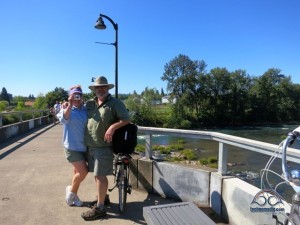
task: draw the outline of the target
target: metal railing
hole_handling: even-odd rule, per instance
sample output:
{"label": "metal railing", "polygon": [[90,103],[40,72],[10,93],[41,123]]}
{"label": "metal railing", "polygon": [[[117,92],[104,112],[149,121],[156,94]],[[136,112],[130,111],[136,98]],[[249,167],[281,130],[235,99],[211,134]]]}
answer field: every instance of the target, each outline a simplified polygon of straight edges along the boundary
{"label": "metal railing", "polygon": [[[183,130],[179,129],[156,128],[152,127],[144,127],[138,126],[138,132],[145,135],[146,144],[145,158],[149,160],[152,156],[152,135],[158,135],[156,134],[165,135],[169,135],[179,137],[192,138],[215,141],[219,143],[218,164],[218,173],[224,175],[227,173],[228,146],[233,146],[244,149],[252,151],[271,156],[278,149],[277,145],[267,143],[239,137],[220,133],[217,132],[203,131]],[[299,163],[300,159],[300,151],[293,148],[289,148],[287,154],[287,160],[290,161]],[[278,156],[281,158],[281,155]]]}
{"label": "metal railing", "polygon": [[[45,115],[49,115],[49,110],[45,109],[43,110],[32,110],[16,111],[4,112],[0,112],[0,127],[4,126],[3,125],[3,117],[9,115],[17,115],[18,119],[18,122],[20,122],[24,121],[24,115],[26,115],[31,114],[31,115],[30,119],[34,119],[39,117],[43,117]],[[11,125],[10,123],[9,125]],[[36,116],[37,115],[39,116]]]}

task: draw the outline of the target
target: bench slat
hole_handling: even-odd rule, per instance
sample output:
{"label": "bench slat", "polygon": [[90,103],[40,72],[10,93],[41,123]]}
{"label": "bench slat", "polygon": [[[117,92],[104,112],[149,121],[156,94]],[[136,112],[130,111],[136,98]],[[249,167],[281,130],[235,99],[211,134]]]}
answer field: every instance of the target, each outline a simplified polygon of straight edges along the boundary
{"label": "bench slat", "polygon": [[177,203],[153,206],[143,207],[143,215],[148,225],[215,225],[215,223],[201,210],[192,202],[180,202],[182,203]]}

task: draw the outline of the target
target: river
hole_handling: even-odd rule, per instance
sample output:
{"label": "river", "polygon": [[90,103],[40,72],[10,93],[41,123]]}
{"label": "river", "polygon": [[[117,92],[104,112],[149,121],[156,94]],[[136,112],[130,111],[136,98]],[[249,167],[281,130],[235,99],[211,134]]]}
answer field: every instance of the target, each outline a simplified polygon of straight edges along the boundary
{"label": "river", "polygon": [[[231,146],[229,148],[228,163],[236,164],[238,165],[227,168],[231,175],[235,175],[260,188],[261,187],[260,176],[260,171],[264,168],[270,157],[259,153]],[[231,129],[210,129],[205,131],[212,131],[237,136],[278,145],[287,135],[291,131],[299,125],[283,125],[281,126],[273,126],[251,127],[243,127]],[[184,141],[184,148],[188,148],[196,150],[199,156],[199,158],[218,157],[218,142],[206,140],[202,140],[170,136],[166,135],[159,135],[157,136],[153,135],[153,145],[166,145],[177,144],[179,139]],[[281,160],[275,160],[271,169],[281,175]],[[300,149],[299,141],[293,145],[293,148]],[[280,181],[274,176],[274,185]],[[294,164],[290,164],[293,168],[299,166]],[[278,192],[284,192],[286,191],[279,188]],[[139,140],[139,144],[144,141]]]}

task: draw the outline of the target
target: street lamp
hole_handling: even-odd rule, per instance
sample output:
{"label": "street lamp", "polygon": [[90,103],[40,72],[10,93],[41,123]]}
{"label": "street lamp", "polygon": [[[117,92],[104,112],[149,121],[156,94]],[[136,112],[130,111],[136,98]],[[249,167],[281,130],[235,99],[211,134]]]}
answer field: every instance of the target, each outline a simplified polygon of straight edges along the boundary
{"label": "street lamp", "polygon": [[112,45],[115,46],[115,97],[118,98],[118,24],[117,24],[109,17],[105,15],[101,14],[100,15],[95,25],[95,28],[98,29],[106,29],[106,25],[104,23],[103,18],[106,18],[113,26],[115,30],[115,42],[113,43],[108,43],[96,42],[96,43]]}

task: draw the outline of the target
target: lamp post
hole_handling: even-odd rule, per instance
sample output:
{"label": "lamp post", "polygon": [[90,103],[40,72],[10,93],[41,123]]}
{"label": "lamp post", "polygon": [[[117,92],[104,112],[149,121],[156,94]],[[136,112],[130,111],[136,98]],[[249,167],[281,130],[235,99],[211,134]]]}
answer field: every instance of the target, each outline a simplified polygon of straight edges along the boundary
{"label": "lamp post", "polygon": [[104,23],[103,18],[106,18],[113,26],[115,30],[115,42],[113,43],[108,43],[96,42],[96,43],[112,45],[115,46],[115,97],[118,98],[118,24],[117,24],[109,17],[105,15],[101,14],[100,15],[95,25],[96,30],[97,29],[106,29],[106,25]]}

